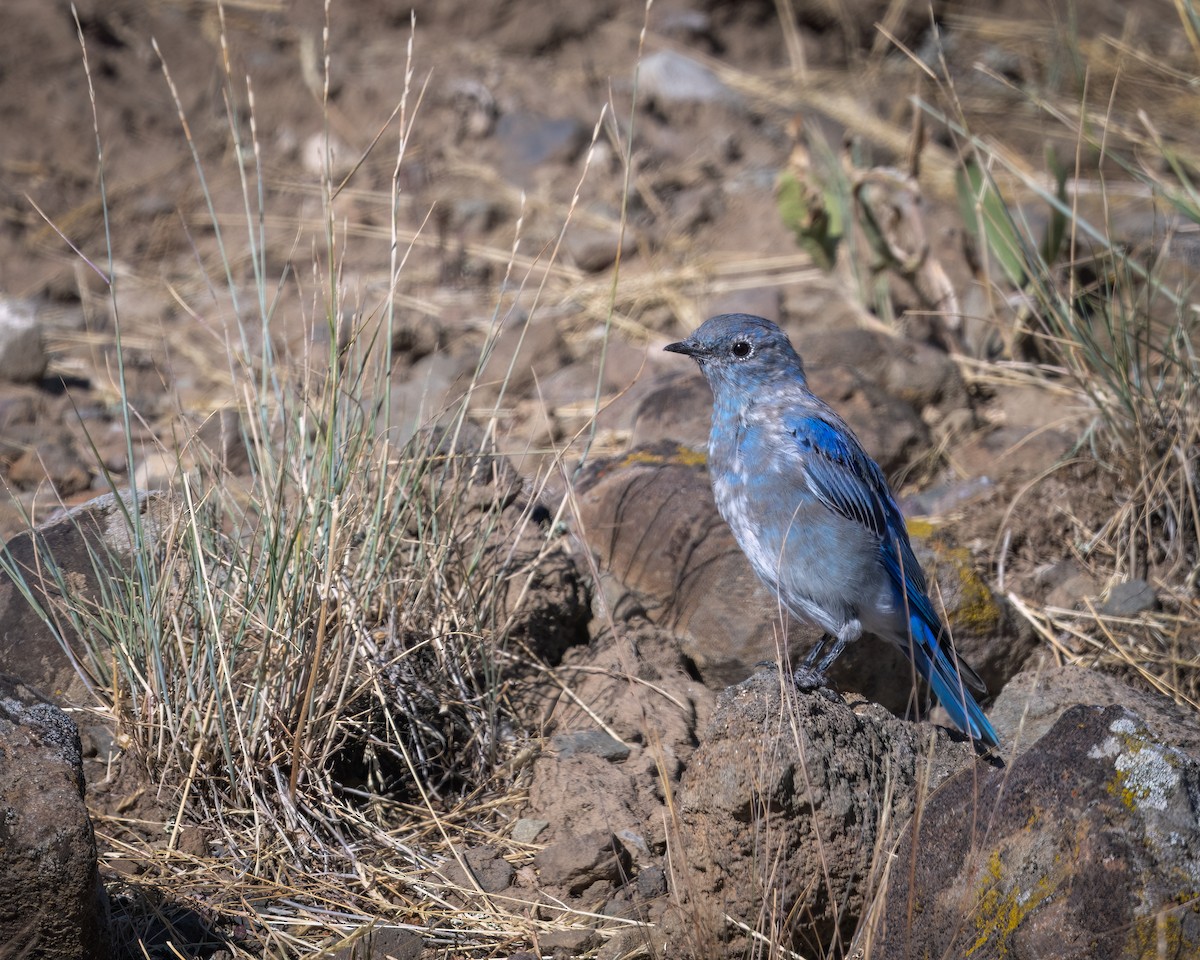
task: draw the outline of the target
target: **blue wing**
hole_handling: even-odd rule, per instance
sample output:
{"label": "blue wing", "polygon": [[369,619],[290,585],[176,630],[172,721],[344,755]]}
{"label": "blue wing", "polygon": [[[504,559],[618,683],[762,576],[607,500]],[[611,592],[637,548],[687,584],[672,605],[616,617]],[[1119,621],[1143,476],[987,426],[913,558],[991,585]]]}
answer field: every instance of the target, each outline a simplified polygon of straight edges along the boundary
{"label": "blue wing", "polygon": [[885,536],[888,520],[885,506],[891,499],[879,468],[865,453],[849,431],[816,415],[791,414],[783,416],[784,424],[805,454],[805,471],[816,495],[831,510],[866,527],[882,540]]}
{"label": "blue wing", "polygon": [[971,695],[961,688],[963,683],[984,692],[982,681],[968,665],[952,659],[943,640],[946,634],[929,598],[924,574],[913,552],[902,515],[877,464],[865,452],[847,428],[815,413],[784,415],[784,424],[804,453],[804,472],[815,495],[833,512],[862,524],[879,539],[880,560],[907,608],[911,641],[908,650],[919,670],[959,726],[979,739],[996,744],[996,734]]}

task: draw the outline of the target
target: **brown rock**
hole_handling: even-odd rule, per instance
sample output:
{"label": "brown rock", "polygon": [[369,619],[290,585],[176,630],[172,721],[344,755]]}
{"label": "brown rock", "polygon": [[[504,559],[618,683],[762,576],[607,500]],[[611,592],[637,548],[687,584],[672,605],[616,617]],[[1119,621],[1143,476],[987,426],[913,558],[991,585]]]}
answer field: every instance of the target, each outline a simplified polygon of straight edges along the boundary
{"label": "brown rock", "polygon": [[538,939],[538,944],[543,952],[549,952],[554,958],[575,958],[586,954],[595,948],[600,941],[600,936],[594,930],[584,929],[559,929],[542,934]]}
{"label": "brown rock", "polygon": [[9,479],[15,486],[28,489],[49,482],[59,497],[66,498],[87,489],[91,482],[91,472],[73,449],[70,439],[66,434],[42,439],[36,446],[24,450],[14,461],[9,469]]}
{"label": "brown rock", "polygon": [[582,834],[572,834],[545,847],[534,857],[534,864],[544,885],[564,888],[572,895],[578,895],[599,880],[615,884],[622,882],[630,876],[630,854],[611,832],[601,830]]}
{"label": "brown rock", "polygon": [[637,407],[631,444],[633,448],[656,446],[664,442],[674,442],[685,448],[700,452],[706,450],[712,417],[712,393],[700,375],[690,372],[685,374],[666,375],[656,379],[654,386],[647,391]]}
{"label": "brown rock", "polygon": [[[746,678],[756,662],[777,658],[778,604],[754,574],[715,507],[702,454],[666,442],[650,448],[640,448],[619,459],[596,463],[577,485],[582,537],[599,556],[601,565],[638,596],[650,620],[672,630],[706,682],[717,689]],[[805,649],[813,633],[798,625],[793,632],[798,649]]]}
{"label": "brown rock", "polygon": [[[637,618],[620,622],[615,630],[601,630],[590,645],[569,651],[562,665],[563,675],[571,677],[572,696],[554,703],[548,727],[561,731],[535,761],[529,789],[529,813],[551,825],[539,841],[602,830],[619,836],[642,865],[664,852],[665,802],[695,746],[697,726],[707,718],[714,695],[692,676],[675,637]],[[593,729],[597,745],[609,744],[602,752],[579,749],[579,734]],[[576,749],[562,750],[565,737]]]}
{"label": "brown rock", "polygon": [[42,960],[105,960],[109,955],[106,896],[98,874],[95,839],[85,803],[80,740],[76,725],[68,716],[20,684],[0,678],[0,891],[0,942],[15,950],[14,956],[36,957]]}
{"label": "brown rock", "polygon": [[447,881],[466,892],[474,891],[477,886],[484,893],[498,893],[508,888],[512,882],[515,870],[504,858],[499,849],[493,845],[481,845],[474,847],[458,849],[460,859],[450,859],[440,870]]}
{"label": "brown rock", "polygon": [[626,764],[614,771],[612,764],[596,756],[577,755],[566,759],[543,756],[535,763],[529,801],[530,810],[544,818],[553,818],[553,835],[560,836],[602,828],[611,833],[643,830],[656,813],[661,813],[661,804],[653,793],[654,764],[638,763],[634,768]]}
{"label": "brown rock", "polygon": [[[850,936],[887,864],[886,853],[897,832],[914,812],[919,795],[959,769],[982,770],[970,747],[937,728],[901,721],[876,705],[859,702],[853,707],[817,693],[799,694],[774,672],[764,672],[724,692],[679,787],[680,829],[671,846],[682,876],[672,885],[690,898],[674,921],[685,944],[698,948],[723,936],[726,914],[806,953],[825,949],[836,938]],[[731,956],[747,947],[731,943]]]}

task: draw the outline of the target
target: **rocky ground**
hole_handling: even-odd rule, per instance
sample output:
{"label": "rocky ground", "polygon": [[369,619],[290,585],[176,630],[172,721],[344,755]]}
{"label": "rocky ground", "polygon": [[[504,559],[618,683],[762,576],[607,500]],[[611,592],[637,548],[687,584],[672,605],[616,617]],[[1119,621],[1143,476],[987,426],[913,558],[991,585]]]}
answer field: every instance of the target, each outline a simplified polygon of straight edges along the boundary
{"label": "rocky ground", "polygon": [[[546,687],[532,749],[514,785],[526,794],[498,844],[461,839],[430,870],[466,915],[515,903],[533,931],[489,948],[383,927],[344,956],[635,956],[773,955],[749,930],[810,956],[1182,956],[1199,949],[1196,714],[1151,692],[1136,659],[1094,653],[1097,609],[1152,657],[1194,649],[1194,596],[1094,545],[1116,507],[1114,472],[1078,446],[1095,413],[1065,378],[1037,374],[1003,330],[979,321],[946,331],[919,282],[890,284],[897,322],[863,305],[846,250],[831,273],[799,242],[780,205],[780,173],[796,167],[801,131],[855,146],[865,168],[904,164],[912,127],[909,94],[945,95],[873,25],[936,65],[928,8],[899,4],[661,2],[337,4],[308,2],[203,4],[144,0],[76,4],[86,61],[68,8],[29,0],[7,0],[0,21],[0,389],[0,531],[8,537],[134,479],[139,490],[172,489],[179,471],[216,457],[234,478],[245,469],[242,362],[271,350],[279,365],[319,368],[331,342],[375,328],[389,296],[397,307],[392,403],[397,446],[469,389],[471,420],[489,426],[521,492],[496,501],[553,533],[522,540],[522,563],[544,564],[533,599],[514,600],[518,638],[569,680],[570,697]],[[692,366],[660,347],[726,309],[778,319],[804,356],[813,389],[843,413],[896,486],[961,653],[987,681],[1005,749],[991,759],[934,725],[899,656],[867,639],[837,665],[838,697],[800,695],[778,679],[778,617],[712,507],[702,457],[711,399]],[[56,711],[91,696],[25,599],[0,592],[0,670],[14,678],[0,693],[1,805],[21,821],[2,863],[8,889],[32,889],[32,898],[0,906],[0,929],[49,956],[104,956],[105,894],[169,897],[167,882],[130,851],[174,822],[177,801],[121,770],[121,733]],[[1094,4],[1085,21],[1014,0],[979,18],[971,5],[936,4],[948,74],[977,134],[998,139],[1038,170],[1046,142],[1076,148],[1018,89],[1071,90],[1070,69],[1116,37],[1132,49],[1126,80],[1137,94],[1149,60],[1194,66],[1171,3]],[[931,123],[919,191],[892,205],[915,213],[935,262],[967,315],[985,289],[953,197],[954,138]],[[246,956],[247,932],[190,905],[147,938],[158,957],[171,937],[198,956]],[[111,533],[112,501],[84,524],[44,528],[42,545],[75,572],[81,595],[99,590],[84,543]],[[1119,205],[1114,214],[1133,244],[1154,229],[1153,213]],[[216,856],[203,823],[187,822],[171,849]],[[264,207],[247,228],[242,174],[262,175]],[[340,311],[330,330],[322,276],[337,273]],[[57,889],[52,929],[31,916],[46,887]],[[1158,689],[1184,701],[1193,681],[1186,670]],[[524,527],[511,520],[489,535],[506,551]],[[29,538],[13,540],[13,554],[35,565]],[[83,797],[102,828],[97,858]],[[105,161],[99,178],[90,86]],[[1164,101],[1164,123],[1190,112]]]}

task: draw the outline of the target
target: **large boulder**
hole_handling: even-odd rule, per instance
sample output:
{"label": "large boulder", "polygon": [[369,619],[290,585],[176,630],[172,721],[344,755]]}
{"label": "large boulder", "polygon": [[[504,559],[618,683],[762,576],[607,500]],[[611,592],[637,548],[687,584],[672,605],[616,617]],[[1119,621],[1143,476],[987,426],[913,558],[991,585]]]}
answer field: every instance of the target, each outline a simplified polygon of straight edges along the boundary
{"label": "large boulder", "polygon": [[107,900],[98,874],[96,844],[85,802],[80,738],[74,720],[18,682],[0,676],[0,892],[0,942],[13,950],[13,957],[35,957],[41,960],[108,960]]}
{"label": "large boulder", "polygon": [[1094,960],[1200,956],[1200,913],[1194,906],[1200,885],[1200,727],[1195,716],[1164,699],[1075,667],[1017,678],[993,712],[1009,746],[1021,751],[1004,771],[958,773],[934,793],[895,846],[889,884],[872,921],[860,932],[858,946],[875,960],[921,956],[968,956],[982,960],[1084,957]]}
{"label": "large boulder", "polygon": [[[679,792],[680,821],[674,858],[680,876],[676,887],[688,895],[677,921],[680,935],[696,955],[711,955],[714,943],[738,927],[754,930],[806,954],[822,955],[832,944],[848,942],[873,893],[888,872],[888,851],[898,832],[912,816],[922,795],[960,769],[966,778],[985,775],[987,767],[967,742],[939,727],[902,721],[877,705],[858,700],[850,704],[827,692],[801,693],[774,671],[766,671],[724,692],[681,781]],[[748,946],[734,943],[728,954],[740,956]]]}

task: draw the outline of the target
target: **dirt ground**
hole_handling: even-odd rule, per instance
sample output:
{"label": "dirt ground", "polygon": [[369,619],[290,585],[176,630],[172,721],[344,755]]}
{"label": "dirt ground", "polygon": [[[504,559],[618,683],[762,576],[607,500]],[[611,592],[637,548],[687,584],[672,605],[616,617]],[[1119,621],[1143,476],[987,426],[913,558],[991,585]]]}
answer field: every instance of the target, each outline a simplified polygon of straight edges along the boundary
{"label": "dirt ground", "polygon": [[[230,403],[230,342],[247,329],[253,354],[265,328],[279,356],[301,357],[329,339],[312,252],[323,247],[322,176],[327,150],[336,194],[331,224],[347,322],[378,316],[388,286],[390,199],[395,178],[397,241],[405,261],[395,300],[409,329],[407,378],[450,388],[495,316],[515,325],[537,302],[540,320],[523,357],[540,380],[498,413],[515,431],[509,450],[569,437],[586,421],[587,367],[611,304],[617,338],[604,385],[610,397],[634,382],[645,355],[656,372],[658,346],[725,308],[792,318],[811,310],[808,262],[780,217],[773,185],[789,156],[797,116],[835,147],[848,136],[872,164],[902,164],[909,139],[909,94],[930,95],[919,68],[871,26],[887,13],[887,32],[931,62],[936,60],[926,6],[864,3],[797,5],[798,32],[789,41],[772,4],[606,2],[590,4],[331,4],[327,36],[321,3],[80,3],[78,30],[66,6],[15,0],[5,5],[0,46],[0,172],[0,295],[34,301],[51,350],[48,377],[35,388],[4,387],[5,442],[0,470],[23,505],[43,510],[108,487],[89,445],[117,476],[128,469],[116,420],[115,333],[124,337],[127,388],[137,413],[142,475],[156,478],[161,457]],[[1001,82],[1070,86],[1069,63],[1050,61],[1066,12],[1012,1],[981,25],[966,6],[934,4],[951,74],[978,135],[1003,134],[1006,143],[1036,159],[1049,138],[1070,141]],[[971,274],[952,207],[949,136],[935,128],[922,166],[930,242],[957,288],[966,288]],[[1107,36],[1136,30],[1140,49],[1178,57],[1183,44],[1166,4],[1091,4],[1077,55]],[[715,69],[698,81],[658,61],[639,75],[639,107],[631,113],[639,48],[647,58],[676,51]],[[261,175],[265,198],[249,237],[241,173]],[[259,323],[255,270],[274,288],[269,324]],[[1124,91],[1138,93],[1137,63],[1125,68]],[[1020,419],[1037,403],[1012,402],[1003,415]],[[116,316],[108,297],[107,274],[115,275]],[[443,366],[423,356],[435,349],[451,358]],[[20,526],[7,507],[0,531]],[[617,240],[627,188],[625,240]],[[623,252],[614,298],[611,269]],[[398,165],[401,122],[409,125]]]}
{"label": "dirt ground", "polygon": [[[36,513],[86,498],[129,471],[117,406],[116,333],[123,338],[126,390],[135,410],[135,468],[148,484],[160,479],[189,435],[217,436],[232,394],[229,356],[260,351],[264,329],[279,357],[303,358],[331,336],[322,308],[323,174],[328,159],[335,193],[330,224],[346,325],[378,317],[388,289],[393,183],[398,247],[404,263],[395,298],[404,330],[397,381],[408,385],[406,414],[413,425],[429,412],[420,403],[450,397],[496,317],[514,328],[537,304],[536,318],[499,410],[511,453],[558,444],[587,424],[598,341],[611,308],[616,343],[606,362],[604,392],[609,399],[662,369],[657,347],[726,308],[828,323],[811,291],[812,267],[780,217],[773,184],[788,160],[798,116],[835,146],[848,137],[871,164],[901,164],[910,137],[909,94],[928,94],[919,69],[871,26],[887,13],[886,31],[932,62],[930,13],[923,5],[800,4],[796,34],[788,39],[772,4],[595,3],[587,4],[357,3],[324,11],[320,3],[81,3],[76,26],[67,7],[16,0],[5,5],[0,43],[0,212],[0,295],[33,301],[45,331],[51,366],[39,385],[3,387],[1,472],[14,499]],[[1036,158],[1053,129],[1032,107],[975,67],[1015,82],[1070,85],[1066,65],[1048,60],[1066,14],[1014,1],[980,25],[965,6],[935,4],[948,62],[977,134],[1003,133],[1006,142]],[[951,195],[949,137],[936,129],[922,161],[930,243],[957,288],[971,277]],[[1182,42],[1164,5],[1102,4],[1090,12],[1081,43],[1135,29],[1142,48],[1175,57]],[[680,52],[713,69],[697,80],[660,58],[637,75],[639,108],[631,114],[639,49],[645,58]],[[1017,430],[1055,420],[1035,397],[1001,404]],[[620,406],[601,426],[599,449],[622,449],[630,419]],[[241,173],[262,176],[263,200],[249,231]],[[261,322],[255,273],[273,290],[269,322]],[[0,532],[18,530],[21,518],[10,504],[0,510]],[[516,349],[502,337],[493,371]],[[1136,92],[1139,73],[1127,67],[1124,84]]]}
{"label": "dirt ground", "polygon": [[[190,437],[219,442],[224,412],[236,402],[231,367],[270,344],[282,364],[324,353],[332,333],[322,306],[331,271],[343,289],[340,324],[368,324],[380,315],[390,287],[392,218],[402,269],[394,297],[401,322],[396,378],[400,415],[415,428],[434,402],[453,398],[495,321],[504,326],[491,371],[515,361],[509,389],[479,391],[476,413],[500,418],[500,447],[531,473],[588,425],[605,325],[614,331],[604,375],[596,454],[626,449],[646,386],[674,365],[660,350],[713,313],[741,309],[808,327],[835,326],[851,313],[781,219],[775,181],[792,156],[798,117],[836,148],[848,139],[873,165],[904,165],[912,127],[911,94],[947,104],[928,72],[946,72],[977,136],[1001,138],[1027,168],[1040,170],[1047,143],[1075,157],[1075,143],[1017,88],[1106,94],[1114,75],[1081,64],[1103,47],[1137,50],[1122,64],[1122,120],[1155,98],[1153,59],[1169,65],[1189,54],[1173,5],[1165,0],[1075,5],[1006,0],[980,15],[972,3],[932,3],[944,43],[940,62],[928,4],[718,2],[529,0],[330,3],[272,0],[79,0],[77,25],[67,4],[5,0],[0,19],[0,297],[30,300],[38,309],[51,362],[34,384],[0,384],[0,533],[105,490],[135,469],[143,486],[161,479]],[[1069,604],[1109,587],[1103,562],[1084,561],[1075,548],[1111,514],[1111,477],[1091,466],[1057,470],[1090,417],[1067,389],[990,378],[964,363],[966,421],[942,401],[924,412],[929,439],[888,466],[912,501],[949,515],[975,566],[1021,596]],[[954,137],[932,122],[921,175],[927,237],[955,288],[968,291],[974,278],[953,196]],[[136,464],[127,463],[116,360],[119,335],[134,418]],[[1162,124],[1190,124],[1195,105],[1160,102]],[[914,341],[936,340],[910,292],[914,316],[903,328]],[[265,323],[255,280],[261,271],[270,296]],[[691,74],[668,56],[682,54],[707,69]],[[780,28],[786,9],[795,10],[794,32]],[[249,230],[243,176],[251,177]],[[532,315],[525,341],[513,333]]]}

